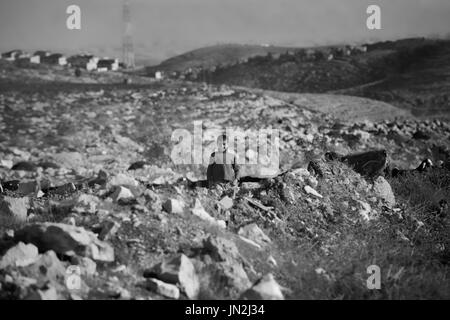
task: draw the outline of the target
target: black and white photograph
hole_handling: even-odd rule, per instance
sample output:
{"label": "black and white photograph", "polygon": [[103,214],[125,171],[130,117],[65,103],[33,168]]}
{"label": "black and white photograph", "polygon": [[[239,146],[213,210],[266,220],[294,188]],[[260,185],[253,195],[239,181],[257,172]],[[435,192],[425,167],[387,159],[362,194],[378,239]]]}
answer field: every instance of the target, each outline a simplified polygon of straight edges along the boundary
{"label": "black and white photograph", "polygon": [[171,300],[162,310],[173,312],[174,319],[250,318],[276,317],[291,300],[450,300],[450,0],[0,0],[0,300],[147,300],[150,306]]}

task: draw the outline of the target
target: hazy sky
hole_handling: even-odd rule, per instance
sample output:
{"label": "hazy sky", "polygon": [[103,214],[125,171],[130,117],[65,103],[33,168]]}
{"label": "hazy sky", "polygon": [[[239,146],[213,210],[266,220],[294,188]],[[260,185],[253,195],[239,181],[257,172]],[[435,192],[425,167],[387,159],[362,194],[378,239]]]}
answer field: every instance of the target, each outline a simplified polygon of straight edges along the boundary
{"label": "hazy sky", "polygon": [[[305,46],[344,42],[356,42],[380,39],[392,39],[416,36],[441,36],[450,34],[450,0],[131,0],[136,54],[161,59],[203,46],[221,43],[266,43],[288,46]],[[18,48],[29,50],[50,49],[70,53],[80,49],[101,49],[105,55],[119,54],[122,40],[122,0],[0,0],[0,51]],[[369,4],[379,4],[382,11],[382,30],[372,31],[366,29],[366,9]],[[82,30],[69,31],[66,27],[66,8],[73,3],[81,7]]]}

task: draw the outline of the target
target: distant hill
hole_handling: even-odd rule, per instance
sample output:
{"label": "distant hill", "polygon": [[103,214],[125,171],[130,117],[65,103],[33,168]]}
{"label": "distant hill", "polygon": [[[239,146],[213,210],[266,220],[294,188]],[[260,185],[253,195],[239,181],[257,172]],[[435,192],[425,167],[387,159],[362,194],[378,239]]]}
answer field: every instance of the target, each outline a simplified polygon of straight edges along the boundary
{"label": "distant hill", "polygon": [[201,66],[204,68],[186,77],[191,80],[204,81],[214,84],[224,84],[284,92],[303,93],[333,93],[366,97],[387,102],[410,111],[417,116],[450,116],[450,40],[432,40],[421,38],[413,38],[394,41],[379,42],[360,47],[343,46],[308,48],[290,48],[251,46],[218,46],[201,49],[167,60],[157,67],[164,71],[185,70],[189,67]]}
{"label": "distant hill", "polygon": [[181,72],[190,68],[209,68],[220,65],[234,64],[251,57],[268,55],[268,53],[275,54],[298,50],[300,48],[282,47],[259,45],[224,44],[206,47],[194,50],[168,59],[156,66],[152,66],[148,68],[149,72],[153,72],[157,70],[168,72],[176,71]]}

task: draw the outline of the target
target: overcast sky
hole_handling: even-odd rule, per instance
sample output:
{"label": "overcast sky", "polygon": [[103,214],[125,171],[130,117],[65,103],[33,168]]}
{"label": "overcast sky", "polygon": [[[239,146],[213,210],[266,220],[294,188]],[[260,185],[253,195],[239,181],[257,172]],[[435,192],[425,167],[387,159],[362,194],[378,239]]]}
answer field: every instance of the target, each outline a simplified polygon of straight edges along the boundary
{"label": "overcast sky", "polygon": [[[161,59],[196,48],[219,43],[267,43],[286,46],[302,46],[319,45],[342,42],[358,42],[379,39],[393,39],[417,36],[442,36],[450,34],[450,0],[131,0],[136,54]],[[68,53],[80,49],[101,49],[105,55],[119,54],[122,40],[122,0],[0,0],[0,51],[18,48],[29,50],[42,49],[58,50]],[[366,27],[366,9],[369,4],[379,4],[382,10],[382,31],[369,31]],[[73,3],[81,7],[82,31],[69,31],[66,27],[66,8]]]}

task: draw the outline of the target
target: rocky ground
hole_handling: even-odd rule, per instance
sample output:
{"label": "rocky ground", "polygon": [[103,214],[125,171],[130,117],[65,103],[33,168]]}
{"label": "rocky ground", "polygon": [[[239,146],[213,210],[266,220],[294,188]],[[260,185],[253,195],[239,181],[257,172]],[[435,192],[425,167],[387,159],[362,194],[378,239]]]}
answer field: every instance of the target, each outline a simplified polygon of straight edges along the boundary
{"label": "rocky ground", "polygon": [[[264,92],[251,92],[242,88],[216,87],[177,81],[156,82],[143,78],[118,74],[88,74],[76,79],[68,69],[20,69],[3,63],[0,76],[0,173],[3,189],[0,199],[0,299],[350,299],[449,298],[449,212],[450,178],[446,167],[450,154],[450,122],[407,119],[398,120],[349,122],[308,108],[300,102],[275,98]],[[205,178],[206,167],[201,165],[174,165],[170,156],[174,146],[170,136],[175,129],[193,130],[193,122],[201,120],[204,132],[218,132],[222,127],[247,131],[270,127],[280,130],[280,168],[276,174],[256,165],[243,167],[246,174],[266,179],[242,183],[238,190],[208,190],[195,183]],[[344,155],[376,149],[386,150],[387,156],[376,160],[375,171],[367,174],[373,163],[354,170],[347,163],[323,157],[329,151]],[[413,173],[396,180],[386,173],[385,166],[415,169],[424,158],[431,158],[436,168],[424,174]],[[382,269],[382,290],[371,291],[366,288],[367,267],[375,264]],[[216,138],[212,134],[203,140],[204,148],[213,146]],[[250,147],[245,151],[249,158],[254,150]],[[124,76],[132,81],[124,85]]]}

